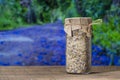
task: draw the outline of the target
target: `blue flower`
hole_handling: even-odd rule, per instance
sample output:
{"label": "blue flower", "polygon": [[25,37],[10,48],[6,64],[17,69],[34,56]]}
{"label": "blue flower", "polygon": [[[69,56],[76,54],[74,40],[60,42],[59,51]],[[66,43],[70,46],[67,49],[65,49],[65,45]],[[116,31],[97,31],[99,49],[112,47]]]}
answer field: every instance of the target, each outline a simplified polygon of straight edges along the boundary
{"label": "blue flower", "polygon": [[60,60],[58,56],[52,56],[51,60],[52,62],[56,62]]}
{"label": "blue flower", "polygon": [[51,65],[49,61],[45,60],[43,62],[44,65]]}
{"label": "blue flower", "polygon": [[41,55],[37,56],[38,60],[38,61],[42,61],[43,57],[44,56]]}
{"label": "blue flower", "polygon": [[7,62],[0,62],[0,65],[5,66],[9,66],[11,64]]}
{"label": "blue flower", "polygon": [[99,53],[95,51],[93,52],[92,53],[92,57],[95,56],[97,56]]}
{"label": "blue flower", "polygon": [[92,45],[92,50],[93,50],[97,47],[95,45]]}
{"label": "blue flower", "polygon": [[98,56],[92,56],[92,65],[95,66],[102,64],[100,62],[100,57]]}
{"label": "blue flower", "polygon": [[2,65],[7,66],[11,65],[9,64],[11,63],[5,63]]}
{"label": "blue flower", "polygon": [[22,54],[20,53],[17,55],[20,57],[22,57]]}
{"label": "blue flower", "polygon": [[95,46],[94,50],[97,52],[102,52],[103,51],[101,47],[99,46]]}
{"label": "blue flower", "polygon": [[63,59],[60,63],[60,65],[66,65],[66,61],[64,60]]}
{"label": "blue flower", "polygon": [[22,66],[22,62],[18,61],[13,64],[17,65]]}
{"label": "blue flower", "polygon": [[63,34],[64,36],[65,32],[63,28],[62,30],[59,30],[59,33]]}
{"label": "blue flower", "polygon": [[58,40],[57,42],[59,46],[61,46],[63,48],[67,47],[66,46],[66,44],[64,40]]}
{"label": "blue flower", "polygon": [[104,56],[100,56],[100,60],[103,66],[104,65],[109,65],[110,63],[110,58],[106,56],[102,55]]}
{"label": "blue flower", "polygon": [[39,55],[47,55],[48,52],[40,52]]}
{"label": "blue flower", "polygon": [[4,41],[0,41],[0,44],[4,44]]}
{"label": "blue flower", "polygon": [[47,42],[46,38],[41,38],[40,41],[40,43],[46,43]]}
{"label": "blue flower", "polygon": [[120,66],[120,56],[115,56],[114,59],[114,65],[116,66]]}
{"label": "blue flower", "polygon": [[26,59],[30,58],[28,57],[30,56],[25,56]]}
{"label": "blue flower", "polygon": [[66,60],[66,56],[64,55],[62,55],[61,58],[62,60]]}

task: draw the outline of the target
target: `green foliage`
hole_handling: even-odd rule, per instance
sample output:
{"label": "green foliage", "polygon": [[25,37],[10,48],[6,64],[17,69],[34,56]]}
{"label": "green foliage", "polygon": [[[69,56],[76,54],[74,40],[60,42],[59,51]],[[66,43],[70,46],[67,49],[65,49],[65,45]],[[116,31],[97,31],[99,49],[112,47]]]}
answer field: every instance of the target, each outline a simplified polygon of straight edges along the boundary
{"label": "green foliage", "polygon": [[15,4],[19,1],[15,0],[1,0],[0,11],[0,30],[8,30],[16,28],[23,24],[23,20],[21,16],[22,8],[20,8],[20,4]]}
{"label": "green foliage", "polygon": [[[33,10],[30,10],[35,12],[35,15],[34,16],[36,17],[37,21],[38,22],[34,23],[35,24],[42,24],[57,21],[55,20],[60,20],[65,21],[63,20],[67,17],[71,17],[78,16],[77,10],[76,9],[74,0],[70,1],[72,0],[65,0],[67,1],[61,0],[32,0],[32,4],[31,9]],[[0,19],[1,17],[0,22],[0,30],[7,30],[17,28],[20,26],[33,24],[31,23],[26,22],[26,14],[32,13],[27,11],[31,11],[26,7],[21,6],[20,1],[22,0],[0,0]],[[28,16],[29,19],[32,16]]]}
{"label": "green foliage", "polygon": [[103,18],[108,10],[109,10],[112,3],[112,0],[77,0],[77,2],[76,2],[78,5],[78,11],[80,12],[81,16],[88,16],[89,18],[89,16],[93,18],[93,19],[102,18]]}
{"label": "green foliage", "polygon": [[94,38],[93,43],[94,41],[97,45],[98,41],[101,45],[106,46],[110,48],[112,46],[111,43],[116,43],[120,40],[120,36],[118,35],[120,35],[119,31],[120,33],[119,29],[118,31],[117,28],[113,28],[115,27],[110,24],[106,24],[104,23],[101,25],[93,26],[93,30]]}
{"label": "green foliage", "polygon": [[96,44],[104,46],[105,48],[111,50],[109,51],[113,52],[114,55],[120,55],[120,17],[119,19],[120,13],[119,15],[120,10],[119,5],[111,5],[110,10],[106,12],[106,17],[104,19],[104,23],[101,25],[97,25],[93,26],[93,32],[94,36],[93,43]]}
{"label": "green foliage", "polygon": [[118,55],[120,55],[119,52],[120,54],[120,26],[117,26],[113,25],[113,21],[112,20],[111,22],[112,18],[109,23],[105,24],[107,23],[104,23],[100,25],[94,25],[93,28],[93,34],[94,36],[93,43],[96,44],[100,45],[105,47],[114,53]]}
{"label": "green foliage", "polygon": [[72,0],[65,0],[67,1],[61,0],[44,0],[46,1],[40,0],[35,0],[34,3],[35,7],[34,5],[34,9],[35,9],[38,19],[37,18],[38,23],[42,24],[40,23],[44,24],[43,23],[53,22],[57,20],[62,20],[63,22],[65,18],[68,17],[72,17],[79,16],[76,9],[74,0],[70,1]]}

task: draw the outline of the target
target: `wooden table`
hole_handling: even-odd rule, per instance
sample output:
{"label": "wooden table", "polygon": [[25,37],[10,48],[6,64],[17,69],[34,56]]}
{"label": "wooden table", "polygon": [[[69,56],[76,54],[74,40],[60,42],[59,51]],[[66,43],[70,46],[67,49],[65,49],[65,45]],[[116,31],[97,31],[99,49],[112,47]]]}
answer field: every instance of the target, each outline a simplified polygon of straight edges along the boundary
{"label": "wooden table", "polygon": [[23,67],[17,66],[12,66],[8,67],[0,67],[0,80],[120,80],[120,71],[116,71],[104,72],[96,72],[89,74],[85,75],[81,74],[83,75],[79,74],[67,74],[65,71],[65,67],[63,66],[27,66]]}

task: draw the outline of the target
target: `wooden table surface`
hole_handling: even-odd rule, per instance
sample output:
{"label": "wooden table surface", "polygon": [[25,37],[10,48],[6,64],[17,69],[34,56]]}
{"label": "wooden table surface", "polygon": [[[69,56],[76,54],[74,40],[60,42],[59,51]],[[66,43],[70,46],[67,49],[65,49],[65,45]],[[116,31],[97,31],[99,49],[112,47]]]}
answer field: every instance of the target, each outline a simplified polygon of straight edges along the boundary
{"label": "wooden table surface", "polygon": [[63,66],[26,66],[24,67],[16,66],[2,67],[1,65],[0,70],[0,80],[120,80],[120,71],[116,71],[102,72],[98,72],[85,75],[81,74],[83,75],[79,74],[69,74],[65,72],[65,67]]}

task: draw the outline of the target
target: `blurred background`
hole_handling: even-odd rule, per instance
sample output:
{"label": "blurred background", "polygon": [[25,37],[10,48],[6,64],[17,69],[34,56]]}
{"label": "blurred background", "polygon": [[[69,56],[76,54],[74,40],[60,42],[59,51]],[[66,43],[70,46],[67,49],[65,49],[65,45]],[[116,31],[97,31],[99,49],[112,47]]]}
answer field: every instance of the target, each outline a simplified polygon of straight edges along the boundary
{"label": "blurred background", "polygon": [[93,28],[92,50],[92,64],[93,66],[100,65],[115,65],[120,66],[120,0],[0,0],[0,65],[8,66],[11,65],[18,65],[22,66],[27,65],[65,65],[65,48],[66,44],[65,40],[65,35],[64,28],[63,23],[64,25],[64,19],[70,17],[92,17],[93,20],[99,19],[103,19],[103,23],[98,25],[94,25]]}

